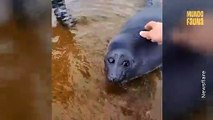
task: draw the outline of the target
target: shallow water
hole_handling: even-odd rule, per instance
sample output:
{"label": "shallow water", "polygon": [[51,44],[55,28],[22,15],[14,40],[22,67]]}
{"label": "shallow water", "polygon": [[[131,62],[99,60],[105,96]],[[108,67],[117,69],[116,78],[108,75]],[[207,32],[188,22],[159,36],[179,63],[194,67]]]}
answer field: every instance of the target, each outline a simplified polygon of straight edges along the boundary
{"label": "shallow water", "polygon": [[64,28],[58,24],[53,16],[52,22],[53,24],[53,30],[52,43],[53,47],[52,56],[52,88],[53,104],[52,102],[53,112],[52,116],[53,120],[154,120],[161,120],[161,97],[162,93],[161,88],[161,75],[159,70],[157,70],[136,80],[124,86],[117,86],[108,84],[105,77],[103,60],[108,44],[112,37],[118,33],[120,28],[125,22],[130,17],[138,10],[144,7],[144,2],[140,0],[132,0],[131,2],[127,0],[70,0],[66,0],[67,6],[75,17],[79,20],[75,30],[69,30]]}

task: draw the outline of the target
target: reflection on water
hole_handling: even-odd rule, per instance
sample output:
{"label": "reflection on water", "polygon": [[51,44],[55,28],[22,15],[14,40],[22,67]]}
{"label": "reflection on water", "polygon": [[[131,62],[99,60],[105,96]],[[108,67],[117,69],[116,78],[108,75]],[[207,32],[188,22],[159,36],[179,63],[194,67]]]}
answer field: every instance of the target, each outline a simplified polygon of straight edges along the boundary
{"label": "reflection on water", "polygon": [[[103,58],[109,42],[114,35],[119,32],[120,27],[124,24],[124,22],[138,10],[143,7],[144,2],[140,0],[132,0],[131,2],[127,0],[110,0],[106,1],[102,0],[92,0],[88,1],[84,0],[66,0],[68,7],[71,11],[79,20],[75,30],[68,30],[59,25],[53,25],[53,33],[52,42],[53,46],[52,57],[52,77],[53,85],[52,89],[53,99],[52,108],[53,106],[53,112],[52,116],[54,120],[149,120],[153,119],[160,120],[161,114],[161,80],[160,82],[161,76],[159,70],[157,70],[136,80],[123,86],[119,86],[108,84],[105,79]],[[52,23],[55,23],[54,18]]]}
{"label": "reflection on water", "polygon": [[43,42],[49,42],[45,35],[50,32],[48,28],[46,20],[44,24],[40,23],[36,26],[27,26],[23,27],[19,22],[12,20],[0,25],[0,58],[1,56],[0,63],[0,120],[46,120],[50,119],[51,110],[51,106],[50,99],[51,99],[50,92],[50,58],[50,52],[46,49],[48,45],[44,45]]}

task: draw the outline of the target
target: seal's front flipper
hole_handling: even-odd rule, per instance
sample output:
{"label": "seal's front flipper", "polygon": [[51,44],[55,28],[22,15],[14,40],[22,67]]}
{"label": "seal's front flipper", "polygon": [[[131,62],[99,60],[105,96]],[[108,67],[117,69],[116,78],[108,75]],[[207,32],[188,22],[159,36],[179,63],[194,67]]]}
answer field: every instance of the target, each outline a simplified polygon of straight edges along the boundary
{"label": "seal's front flipper", "polygon": [[148,7],[153,5],[153,0],[147,0],[145,6]]}
{"label": "seal's front flipper", "polygon": [[162,6],[162,0],[146,0],[146,2],[145,6],[147,7],[156,6],[157,7]]}

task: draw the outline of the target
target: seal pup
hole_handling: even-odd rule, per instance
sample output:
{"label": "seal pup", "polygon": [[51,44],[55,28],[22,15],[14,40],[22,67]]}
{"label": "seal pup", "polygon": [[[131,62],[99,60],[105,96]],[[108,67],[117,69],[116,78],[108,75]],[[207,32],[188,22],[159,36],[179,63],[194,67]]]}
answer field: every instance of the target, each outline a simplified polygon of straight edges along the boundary
{"label": "seal pup", "polygon": [[121,30],[121,32],[113,38],[108,47],[108,50],[105,56],[104,62],[105,64],[105,69],[106,75],[109,81],[117,83],[117,82],[121,83],[125,83],[131,80],[141,76],[152,71],[161,66],[162,62],[162,46],[155,43],[149,41],[139,35],[139,31],[144,30],[144,25],[150,21],[155,21],[162,22],[162,10],[161,6],[150,5],[152,6],[147,6],[140,11],[134,16],[125,24]]}

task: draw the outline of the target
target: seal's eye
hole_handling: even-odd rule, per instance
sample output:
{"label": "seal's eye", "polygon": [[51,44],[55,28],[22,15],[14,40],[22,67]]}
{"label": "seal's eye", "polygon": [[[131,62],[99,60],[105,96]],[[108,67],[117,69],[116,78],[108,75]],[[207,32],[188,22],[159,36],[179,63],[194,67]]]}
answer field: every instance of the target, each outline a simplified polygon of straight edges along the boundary
{"label": "seal's eye", "polygon": [[127,60],[126,60],[121,64],[125,67],[128,67],[130,64],[131,63]]}
{"label": "seal's eye", "polygon": [[112,64],[116,61],[112,58],[108,58],[108,62]]}

